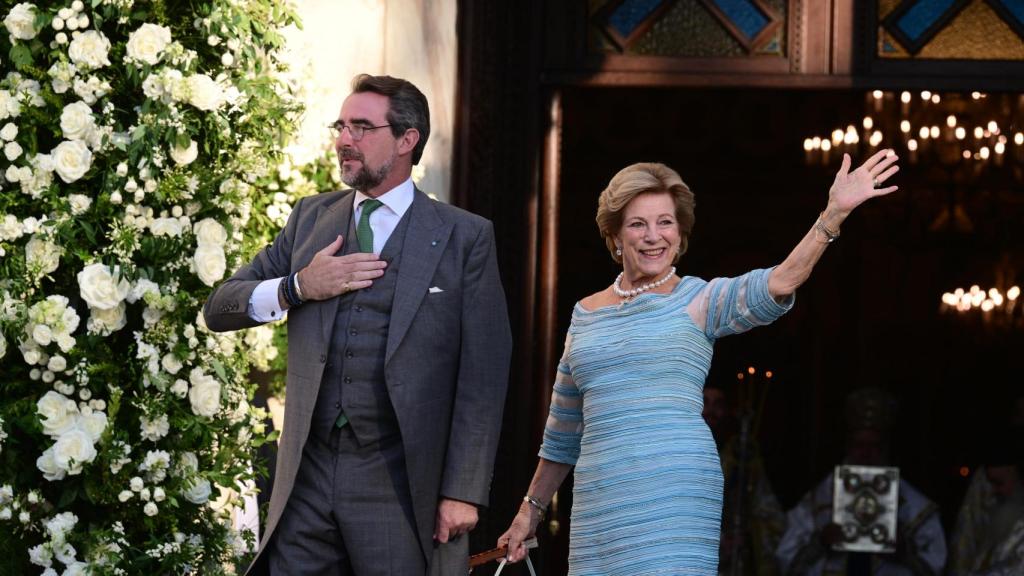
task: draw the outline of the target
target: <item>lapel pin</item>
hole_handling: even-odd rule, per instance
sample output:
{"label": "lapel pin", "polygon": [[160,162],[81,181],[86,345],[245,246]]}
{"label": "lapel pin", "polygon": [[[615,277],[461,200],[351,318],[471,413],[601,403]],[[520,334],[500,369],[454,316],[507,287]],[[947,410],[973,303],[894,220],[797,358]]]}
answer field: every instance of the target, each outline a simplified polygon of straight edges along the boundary
{"label": "lapel pin", "polygon": [[438,242],[437,240],[433,240],[431,243],[431,246],[435,246],[439,243]]}

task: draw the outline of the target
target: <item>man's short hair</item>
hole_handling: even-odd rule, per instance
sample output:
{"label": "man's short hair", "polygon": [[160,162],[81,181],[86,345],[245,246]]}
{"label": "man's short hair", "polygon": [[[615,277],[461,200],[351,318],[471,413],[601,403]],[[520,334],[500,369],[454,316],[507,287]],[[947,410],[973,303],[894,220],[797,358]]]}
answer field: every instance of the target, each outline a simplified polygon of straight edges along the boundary
{"label": "man's short hair", "polygon": [[428,102],[423,93],[409,81],[384,75],[378,76],[359,74],[352,79],[352,93],[372,92],[389,97],[389,109],[387,118],[392,134],[397,138],[410,129],[416,129],[421,137],[412,152],[412,164],[418,164],[422,156],[430,131],[430,122]]}

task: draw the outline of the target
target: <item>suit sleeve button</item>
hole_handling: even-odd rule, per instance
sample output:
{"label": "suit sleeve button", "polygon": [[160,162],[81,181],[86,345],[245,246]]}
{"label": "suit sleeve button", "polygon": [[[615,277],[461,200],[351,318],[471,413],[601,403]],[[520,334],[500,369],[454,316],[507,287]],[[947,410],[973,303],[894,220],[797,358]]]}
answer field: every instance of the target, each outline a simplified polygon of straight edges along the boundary
{"label": "suit sleeve button", "polygon": [[321,354],[319,360],[322,364],[323,363],[326,361],[326,356],[325,354]]}

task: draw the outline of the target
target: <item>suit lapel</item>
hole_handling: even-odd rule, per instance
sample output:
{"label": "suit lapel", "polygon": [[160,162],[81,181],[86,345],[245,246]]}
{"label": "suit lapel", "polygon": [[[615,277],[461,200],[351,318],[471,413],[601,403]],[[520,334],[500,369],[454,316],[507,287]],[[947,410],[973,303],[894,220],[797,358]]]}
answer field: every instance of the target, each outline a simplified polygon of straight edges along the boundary
{"label": "suit lapel", "polygon": [[[312,233],[315,251],[321,250],[332,243],[339,234],[346,236],[351,222],[353,205],[354,193],[350,191],[342,196],[339,200],[321,208],[317,216]],[[334,324],[339,298],[335,297],[318,303],[323,342],[325,349],[329,342]],[[347,250],[344,245],[342,251]],[[346,243],[350,240],[346,237]]]}
{"label": "suit lapel", "polygon": [[453,225],[442,220],[432,200],[417,189],[410,210],[408,228],[402,248],[401,259],[392,307],[385,360],[387,364],[404,337],[422,301],[430,287],[430,283],[448,241]]}

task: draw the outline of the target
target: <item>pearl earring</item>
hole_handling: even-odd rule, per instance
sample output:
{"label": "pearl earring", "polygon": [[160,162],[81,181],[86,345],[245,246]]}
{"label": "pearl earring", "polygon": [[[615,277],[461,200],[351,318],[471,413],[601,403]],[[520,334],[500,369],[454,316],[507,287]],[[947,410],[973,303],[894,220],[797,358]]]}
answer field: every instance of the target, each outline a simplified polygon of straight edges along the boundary
{"label": "pearl earring", "polygon": [[621,256],[622,254],[622,250],[619,248],[616,249],[616,254],[617,256]]}

